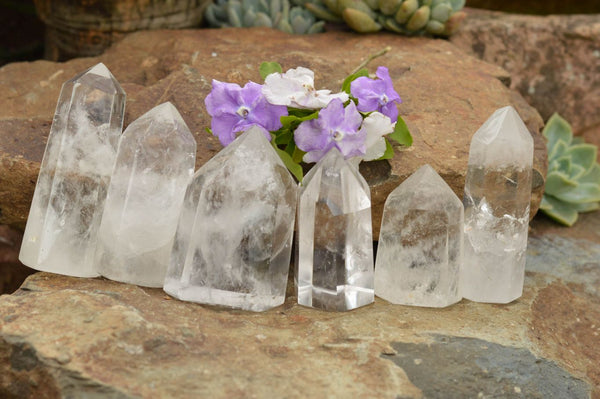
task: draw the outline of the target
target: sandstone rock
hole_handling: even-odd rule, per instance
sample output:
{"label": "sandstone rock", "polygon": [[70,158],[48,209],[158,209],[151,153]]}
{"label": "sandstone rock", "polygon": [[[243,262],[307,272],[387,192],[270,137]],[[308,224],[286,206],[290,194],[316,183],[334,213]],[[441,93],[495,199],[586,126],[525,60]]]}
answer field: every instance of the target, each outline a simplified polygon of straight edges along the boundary
{"label": "sandstone rock", "polygon": [[552,14],[581,14],[600,13],[600,4],[595,0],[579,0],[576,2],[570,2],[562,0],[530,0],[526,1],[518,0],[466,0],[466,6],[468,7],[489,9],[515,13],[528,14],[541,14],[545,15]]}
{"label": "sandstone rock", "polygon": [[[587,134],[600,136],[600,14],[584,15],[561,15],[541,16],[519,15],[471,9],[460,30],[451,37],[451,42],[463,50],[472,54],[483,60],[500,66],[508,71],[511,76],[510,87],[518,91],[533,106],[538,110],[545,121],[555,112],[559,113],[571,123],[577,135],[592,130]],[[570,8],[573,3],[561,1]],[[600,12],[596,1],[596,12]]]}
{"label": "sandstone rock", "polygon": [[392,305],[378,298],[374,304],[351,312],[333,313],[298,306],[290,295],[285,304],[262,314],[178,302],[158,290],[98,279],[80,279],[43,273],[33,274],[16,294],[0,297],[0,398],[54,398],[63,397],[146,398],[349,397],[456,398],[489,397],[564,398],[600,398],[600,348],[597,344],[600,331],[600,237],[595,227],[600,221],[600,212],[585,214],[574,228],[557,230],[542,218],[534,221],[529,243],[527,274],[523,298],[504,306],[463,301],[443,310]]}
{"label": "sandstone rock", "polygon": [[316,71],[316,86],[336,90],[348,74],[369,55],[390,45],[391,51],[369,64],[373,72],[378,65],[386,65],[403,100],[400,110],[414,137],[414,146],[404,151],[398,151],[392,161],[363,163],[361,170],[372,188],[374,233],[377,238],[384,201],[390,191],[419,167],[429,162],[462,199],[470,137],[495,109],[511,104],[518,110],[534,137],[536,145],[532,216],[540,203],[546,169],[546,150],[539,131],[543,123],[539,115],[522,97],[502,84],[508,77],[504,70],[468,56],[447,41],[422,38],[407,38],[392,34],[362,36],[345,32],[335,32],[306,36],[294,36],[268,29],[207,30],[149,31],[132,34],[99,57],[73,60],[62,64],[42,61],[29,64],[10,64],[0,70],[0,91],[7,93],[0,102],[0,222],[24,227],[49,126],[62,82],[99,61],[105,62],[128,94],[125,126],[157,104],[170,100],[177,107],[198,142],[197,166],[202,165],[222,148],[218,141],[204,131],[211,123],[204,106],[204,99],[211,89],[211,79],[243,84],[250,80],[261,82],[258,67],[264,60],[279,61],[285,69],[303,65]]}

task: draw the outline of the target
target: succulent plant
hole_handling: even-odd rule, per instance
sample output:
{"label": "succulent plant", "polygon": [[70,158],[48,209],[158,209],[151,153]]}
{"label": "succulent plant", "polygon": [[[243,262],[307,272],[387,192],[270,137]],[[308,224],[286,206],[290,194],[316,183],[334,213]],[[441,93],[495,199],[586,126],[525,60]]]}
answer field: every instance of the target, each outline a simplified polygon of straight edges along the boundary
{"label": "succulent plant", "polygon": [[288,0],[217,0],[208,6],[205,12],[205,17],[210,27],[272,27],[290,33],[300,34],[315,33],[323,31],[324,21],[317,22],[315,16],[304,8],[299,6],[291,7]]}
{"label": "succulent plant", "polygon": [[540,209],[552,219],[564,225],[571,226],[576,222],[579,212],[586,212],[600,209],[600,166],[597,162],[597,147],[593,145],[584,143],[582,138],[573,138],[572,130],[568,122],[555,113],[548,121],[543,131],[543,135],[547,138],[547,142],[549,165],[544,194]]}
{"label": "succulent plant", "polygon": [[465,16],[464,12],[460,11],[464,6],[466,0],[296,0],[304,3],[304,7],[309,10],[319,19],[335,22],[343,21],[356,31],[363,33],[374,32],[384,29],[407,35],[419,35],[428,34],[438,36],[449,36],[456,30]]}

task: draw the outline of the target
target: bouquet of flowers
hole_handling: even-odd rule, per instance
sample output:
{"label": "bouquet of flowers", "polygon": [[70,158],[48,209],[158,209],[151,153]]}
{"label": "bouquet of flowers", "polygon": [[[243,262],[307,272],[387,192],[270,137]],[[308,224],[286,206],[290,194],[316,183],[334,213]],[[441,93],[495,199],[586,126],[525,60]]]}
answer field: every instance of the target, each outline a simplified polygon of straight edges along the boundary
{"label": "bouquet of flowers", "polygon": [[261,75],[265,81],[263,85],[250,81],[244,86],[212,80],[212,90],[205,100],[207,111],[212,118],[209,133],[216,135],[225,147],[236,138],[236,134],[245,131],[252,126],[262,129],[291,173],[301,182],[303,174],[301,162],[309,163],[319,161],[331,148],[336,147],[345,157],[356,162],[392,158],[394,151],[389,139],[403,146],[411,146],[412,138],[405,123],[398,115],[397,104],[401,104],[401,98],[395,90],[387,68],[382,66],[378,67],[374,78],[369,77],[368,69],[361,69],[346,78],[339,93],[333,93],[329,90],[316,90],[314,86],[314,72],[301,66],[283,73],[279,63],[263,63],[260,68]]}

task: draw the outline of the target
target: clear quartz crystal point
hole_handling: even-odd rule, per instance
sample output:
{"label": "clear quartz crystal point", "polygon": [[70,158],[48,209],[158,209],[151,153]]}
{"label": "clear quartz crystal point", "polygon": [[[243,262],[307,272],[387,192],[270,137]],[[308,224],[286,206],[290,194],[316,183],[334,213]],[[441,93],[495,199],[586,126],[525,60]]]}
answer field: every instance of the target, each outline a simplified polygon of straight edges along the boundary
{"label": "clear quartz crystal point", "polygon": [[66,82],[62,87],[33,198],[19,257],[23,263],[37,270],[82,277],[93,277],[98,275],[94,267],[94,254],[98,227],[101,219],[107,190],[115,158],[119,136],[122,128],[125,103],[125,94],[118,82],[104,65],[100,63]]}
{"label": "clear quartz crystal point", "polygon": [[474,135],[471,142],[463,203],[465,207],[465,221],[464,262],[461,271],[461,292],[464,297],[473,301],[495,303],[507,303],[521,297],[523,288],[531,190],[533,154],[533,140],[528,130],[514,108],[509,106],[497,110]]}
{"label": "clear quartz crystal point", "polygon": [[416,171],[390,194],[385,203],[376,259],[375,276],[375,294],[393,303],[416,306],[443,307],[456,303],[461,299],[459,292],[459,271],[462,261],[463,231],[463,204],[452,190],[431,166],[425,165]]}
{"label": "clear quartz crystal point", "polygon": [[299,196],[297,223],[295,275],[298,303],[302,305],[328,310],[343,311],[349,310],[372,303],[374,299],[373,280],[373,251],[370,190],[368,185],[355,167],[345,160],[339,151],[333,148],[309,171],[302,183]]}
{"label": "clear quartz crystal point", "polygon": [[99,230],[96,252],[96,268],[101,275],[110,279],[149,287],[162,287],[166,272],[185,191],[194,171],[196,152],[196,142],[178,111],[170,102],[157,106],[129,125],[120,139],[116,161],[105,204],[105,208]]}
{"label": "clear quartz crystal point", "polygon": [[260,129],[251,128],[230,144],[197,171],[186,193],[164,287],[167,293],[182,300],[218,305],[254,311],[262,311],[283,304],[290,266],[291,250],[297,195],[297,186],[281,160]]}

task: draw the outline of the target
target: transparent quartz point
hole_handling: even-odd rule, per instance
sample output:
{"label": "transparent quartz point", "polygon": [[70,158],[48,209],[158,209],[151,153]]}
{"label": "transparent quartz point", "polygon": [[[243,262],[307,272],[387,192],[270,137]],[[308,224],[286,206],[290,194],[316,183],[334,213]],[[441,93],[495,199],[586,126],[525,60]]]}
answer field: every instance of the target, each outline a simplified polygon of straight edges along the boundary
{"label": "transparent quartz point", "polygon": [[194,171],[196,152],[196,142],[178,111],[171,103],[167,102],[157,106],[129,125],[121,137],[114,169],[98,234],[98,242],[96,250],[96,268],[101,275],[110,279],[149,287],[162,287],[168,264],[185,191]]}
{"label": "transparent quartz point", "polygon": [[262,311],[279,305],[284,302],[291,255],[291,248],[298,187],[279,157],[260,129],[252,127],[220,152],[196,172],[186,193],[173,248],[170,264],[165,281],[164,290],[171,295],[182,300],[218,305],[255,311]]}
{"label": "transparent quartz point", "polygon": [[393,303],[417,306],[444,307],[457,302],[461,299],[459,292],[459,270],[462,262],[463,220],[463,204],[453,191],[429,164],[419,169],[394,190],[390,194],[385,203],[377,251],[375,273],[375,294]]}
{"label": "transparent quartz point", "polygon": [[125,103],[125,94],[117,81],[105,66],[100,63],[66,82],[62,87],[33,198],[19,258],[25,264],[37,270],[82,277],[92,277],[98,275],[94,267],[94,255],[97,233],[103,210],[107,189],[115,158],[119,136],[122,128]]}
{"label": "transparent quartz point", "polygon": [[373,280],[373,252],[370,191],[368,185],[357,169],[344,159],[340,152],[334,148],[327,153],[310,171],[305,177],[301,186],[299,197],[297,220],[295,279],[299,304],[327,310],[345,311],[369,304],[374,301]]}
{"label": "transparent quartz point", "polygon": [[497,110],[474,135],[471,142],[463,203],[465,207],[465,221],[464,262],[461,271],[461,290],[463,297],[477,302],[507,303],[519,298],[522,294],[528,229],[533,157],[533,140],[528,130],[514,108],[509,106]]}

